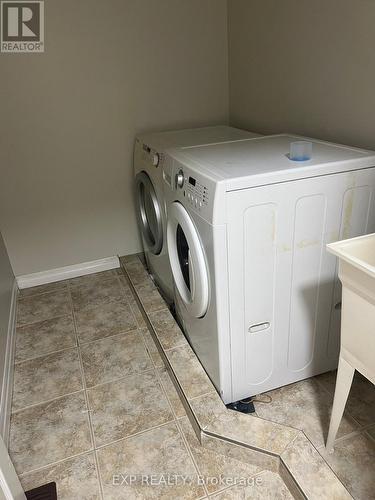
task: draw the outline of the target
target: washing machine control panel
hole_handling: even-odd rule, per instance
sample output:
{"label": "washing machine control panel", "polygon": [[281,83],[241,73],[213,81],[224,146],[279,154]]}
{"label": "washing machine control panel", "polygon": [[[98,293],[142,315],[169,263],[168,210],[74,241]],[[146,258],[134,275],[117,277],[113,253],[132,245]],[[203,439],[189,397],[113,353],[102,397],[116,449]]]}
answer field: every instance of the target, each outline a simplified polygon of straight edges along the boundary
{"label": "washing machine control panel", "polygon": [[199,212],[203,210],[208,206],[209,198],[209,190],[207,186],[196,178],[196,176],[186,174],[181,168],[175,173],[175,188],[188,204]]}
{"label": "washing machine control panel", "polygon": [[166,190],[166,200],[167,204],[172,201],[180,201],[187,210],[194,212],[207,221],[212,223],[216,204],[214,203],[217,189],[217,182],[199,171],[199,165],[187,165],[178,158],[173,156],[179,154],[179,150],[175,153],[172,149],[171,152],[167,152],[163,167],[163,173],[164,187]]}
{"label": "washing machine control panel", "polygon": [[189,175],[186,179],[184,195],[188,203],[189,203],[200,211],[202,209],[207,206],[209,197],[209,193],[208,189],[205,185],[201,183],[195,178]]}

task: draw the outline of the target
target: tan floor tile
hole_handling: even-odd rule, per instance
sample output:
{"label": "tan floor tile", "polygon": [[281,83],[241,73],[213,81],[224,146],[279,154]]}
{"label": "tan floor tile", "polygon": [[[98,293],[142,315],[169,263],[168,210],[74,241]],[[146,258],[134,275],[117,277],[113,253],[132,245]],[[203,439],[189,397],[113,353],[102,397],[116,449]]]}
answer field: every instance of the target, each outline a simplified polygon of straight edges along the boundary
{"label": "tan floor tile", "polygon": [[145,347],[141,332],[137,330],[134,332],[130,332],[112,337],[107,338],[87,344],[81,345],[81,353],[86,382],[88,387],[107,382],[135,373],[151,369],[153,366]]}
{"label": "tan floor tile", "polygon": [[36,404],[83,389],[81,369],[77,348],[73,348],[19,363],[15,365],[14,380],[13,405],[13,411],[31,405]]}
{"label": "tan floor tile", "polygon": [[128,302],[135,317],[139,328],[147,328],[147,325],[142,313],[134,297],[128,299]]}
{"label": "tan floor tile", "polygon": [[138,253],[134,254],[133,254],[122,256],[120,258],[120,262],[124,267],[127,263],[131,262],[138,261],[140,260],[140,254]]}
{"label": "tan floor tile", "polygon": [[50,482],[56,482],[57,496],[59,500],[100,500],[100,489],[94,454],[90,453],[70,459],[40,470],[23,475],[19,478],[25,491],[29,490]]}
{"label": "tan floor tile", "polygon": [[100,446],[126,436],[140,432],[169,421],[173,417],[166,399],[157,380],[156,375],[153,370],[140,375],[136,374],[114,382],[89,389],[88,394],[96,446]]}
{"label": "tan floor tile", "polygon": [[337,370],[332,370],[334,371],[325,372],[313,378],[318,381],[329,393],[333,395],[335,388]]}
{"label": "tan floor tile", "polygon": [[29,324],[49,319],[60,316],[66,315],[71,313],[71,305],[68,291],[58,291],[22,298],[18,301],[17,318],[17,325],[20,326]]}
{"label": "tan floor tile", "polygon": [[179,424],[187,441],[201,475],[205,478],[206,486],[209,494],[242,481],[248,481],[256,474],[264,470],[256,465],[251,465],[218,453],[203,447],[199,442],[195,434],[187,417],[179,420]]}
{"label": "tan floor tile", "polygon": [[[308,438],[318,447],[323,445],[327,436],[332,405],[332,398],[319,384],[315,379],[307,379],[266,393],[273,398],[271,403],[255,403],[257,413],[259,417],[275,422],[293,427],[304,431]],[[358,429],[356,422],[347,415],[343,417],[337,437],[341,437]]]}
{"label": "tan floor tile", "polygon": [[31,407],[13,414],[11,420],[10,453],[13,463],[18,473],[27,472],[63,459],[88,451],[92,448],[89,428],[87,408],[83,392],[67,396],[45,403]]}
{"label": "tan floor tile", "polygon": [[205,434],[201,436],[201,445],[213,452],[238,461],[242,463],[250,464],[253,468],[255,466],[262,470],[269,470],[273,472],[279,472],[280,464],[278,457],[264,453],[248,447],[233,443],[233,442],[221,439],[210,435]]}
{"label": "tan floor tile", "polygon": [[332,454],[327,454],[324,448],[320,450],[321,454],[333,469],[339,478],[356,500],[375,500],[375,442],[364,434],[355,435],[336,443]]}
{"label": "tan floor tile", "polygon": [[141,331],[146,345],[146,348],[155,366],[156,367],[160,368],[165,366],[162,358],[154,341],[150,332],[147,328],[143,328]]}
{"label": "tan floor tile", "polygon": [[137,286],[146,284],[151,280],[145,268],[139,259],[128,262],[125,263],[125,267],[130,279],[134,286]]}
{"label": "tan floor tile", "polygon": [[286,449],[281,455],[282,461],[293,476],[296,482],[307,494],[309,499],[330,499],[349,500],[352,498],[350,494],[315,448],[301,431],[296,438]]}
{"label": "tan floor tile", "polygon": [[149,319],[151,323],[162,346],[165,350],[187,344],[187,341],[184,335],[178,326],[175,320],[169,310],[165,309],[160,311],[154,312],[149,314]]}
{"label": "tan floor tile", "polygon": [[375,425],[374,425],[369,428],[367,428],[366,432],[371,438],[375,440]]}
{"label": "tan floor tile", "polygon": [[129,284],[128,279],[124,276],[126,275],[120,275],[119,278],[119,280],[124,289],[124,292],[126,297],[128,301],[130,301],[134,300],[134,297]]}
{"label": "tan floor tile", "polygon": [[[375,386],[358,372],[356,372],[353,381],[351,389],[346,406],[346,410],[359,424],[363,426],[375,423]],[[336,378],[337,371],[331,371],[315,377],[324,388],[333,395],[335,390]]]}
{"label": "tan floor tile", "polygon": [[94,280],[85,284],[70,287],[74,310],[79,311],[89,308],[105,305],[112,302],[120,302],[125,300],[124,288],[120,283],[117,276],[103,280]]}
{"label": "tan floor tile", "polygon": [[218,435],[223,439],[227,439],[248,445],[256,449],[264,450],[272,454],[280,454],[301,431],[292,428],[279,425],[260,418],[227,409],[216,392],[213,392],[190,400],[191,407],[202,429]]}
{"label": "tan floor tile", "polygon": [[375,385],[370,382],[361,375],[357,373],[354,380],[349,396],[346,408],[348,413],[361,425],[367,425],[375,423]]}
{"label": "tan floor tile", "polygon": [[92,285],[96,283],[99,284],[108,279],[115,278],[121,274],[121,268],[116,268],[118,269],[113,269],[96,273],[86,275],[70,279],[69,282],[70,286],[74,287],[78,285]]}
{"label": "tan floor tile", "polygon": [[16,339],[16,362],[33,358],[53,352],[75,346],[77,343],[72,316],[68,315],[39,322],[17,328]]}
{"label": "tan floor tile", "polygon": [[168,308],[165,302],[162,298],[159,292],[153,283],[149,280],[146,284],[142,285],[136,286],[136,290],[140,300],[146,312],[149,313]]}
{"label": "tan floor tile", "polygon": [[[171,423],[162,427],[154,429],[140,435],[125,439],[99,450],[98,455],[100,472],[103,483],[105,500],[132,499],[195,499],[204,496],[204,489],[198,485],[198,478],[192,461],[184,445],[183,440],[175,424]],[[123,478],[131,475],[137,478],[131,485],[120,484]],[[175,484],[161,484],[164,478],[166,482],[170,476],[172,482],[176,478]],[[160,482],[160,485],[146,484],[152,481]]]}
{"label": "tan floor tile", "polygon": [[62,291],[67,290],[67,281],[59,281],[57,282],[51,283],[23,289],[19,289],[19,298],[28,297],[34,295],[56,291]]}
{"label": "tan floor tile", "polygon": [[187,345],[166,351],[166,353],[169,360],[178,380],[182,387],[188,399],[190,399],[213,391],[214,387],[202,367],[191,348]]}
{"label": "tan floor tile", "polygon": [[267,471],[249,480],[249,486],[233,486],[214,496],[215,500],[245,500],[249,499],[260,500],[293,500],[293,497],[287,487],[278,474],[268,471]]}
{"label": "tan floor tile", "polygon": [[137,329],[138,325],[129,306],[124,300],[120,302],[111,302],[94,307],[86,308],[75,313],[78,339],[80,344],[89,342],[121,333]]}
{"label": "tan floor tile", "polygon": [[186,412],[180,398],[167,370],[165,367],[158,369],[159,376],[164,389],[171,404],[174,413],[177,418],[185,416]]}

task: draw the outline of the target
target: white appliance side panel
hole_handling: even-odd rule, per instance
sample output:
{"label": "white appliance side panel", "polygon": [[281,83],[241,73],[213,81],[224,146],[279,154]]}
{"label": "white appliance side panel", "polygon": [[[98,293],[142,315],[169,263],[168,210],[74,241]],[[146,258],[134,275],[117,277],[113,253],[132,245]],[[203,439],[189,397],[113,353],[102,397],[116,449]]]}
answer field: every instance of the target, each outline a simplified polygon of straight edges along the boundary
{"label": "white appliance side panel", "polygon": [[313,359],[316,330],[316,318],[322,261],[322,255],[324,251],[324,233],[326,225],[327,195],[318,193],[301,197],[295,202],[293,241],[291,294],[289,335],[288,344],[288,358],[287,365],[290,370],[301,370],[310,364]]}
{"label": "white appliance side panel", "polygon": [[[233,401],[263,392],[263,387],[268,387],[277,375],[279,365],[285,364],[286,340],[285,334],[288,330],[288,321],[283,317],[278,317],[278,311],[290,309],[288,300],[281,308],[277,303],[278,275],[286,271],[284,283],[290,284],[290,252],[282,251],[278,260],[277,241],[290,242],[291,234],[281,234],[280,214],[288,212],[288,205],[284,203],[278,189],[273,186],[266,188],[259,188],[228,193],[227,198],[228,222],[227,230],[228,236],[228,262],[232,372]],[[289,299],[289,293],[280,296]]]}
{"label": "white appliance side panel", "polygon": [[[248,330],[243,332],[245,349],[243,354],[247,360],[251,359],[251,364],[247,363],[247,380],[253,385],[261,383],[268,379],[271,375],[273,370],[274,307],[275,267],[276,250],[274,242],[277,206],[272,203],[251,206],[244,211],[243,223],[244,245],[244,274],[247,278],[244,284],[244,304],[245,324]],[[260,286],[254,286],[255,282]],[[251,355],[257,353],[256,357]]]}
{"label": "white appliance side panel", "polygon": [[[375,169],[368,170],[359,172],[353,182],[358,184],[357,186],[349,187],[344,194],[342,202],[340,218],[341,219],[339,232],[337,236],[334,240],[339,240],[351,238],[366,234],[375,232],[375,200],[374,183]],[[326,343],[327,355],[329,356],[336,352],[339,348],[340,338],[341,312],[341,295],[342,287],[337,275],[338,269],[338,262],[336,262],[336,277],[334,287],[332,302],[332,307],[329,332]]]}
{"label": "white appliance side panel", "polygon": [[[326,349],[333,329],[331,318],[336,270],[336,260],[325,249],[325,244],[337,240],[344,223],[350,224],[351,230],[361,233],[369,229],[369,198],[365,193],[374,192],[375,180],[375,169],[367,169],[354,173],[344,173],[228,193],[228,258],[233,390],[233,399],[239,399],[275,388],[334,368],[337,362],[338,348]],[[349,218],[349,210],[342,209],[349,203],[347,191],[364,187],[354,195]],[[260,322],[258,331],[252,327]]]}

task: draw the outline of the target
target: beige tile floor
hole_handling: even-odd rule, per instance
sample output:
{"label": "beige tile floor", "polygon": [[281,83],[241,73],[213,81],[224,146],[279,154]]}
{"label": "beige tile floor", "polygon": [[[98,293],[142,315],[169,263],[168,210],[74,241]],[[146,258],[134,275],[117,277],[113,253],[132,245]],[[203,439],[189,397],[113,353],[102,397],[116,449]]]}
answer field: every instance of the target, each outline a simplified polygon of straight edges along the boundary
{"label": "beige tile floor", "polygon": [[[115,270],[22,291],[19,298],[14,394],[11,427],[10,453],[25,490],[50,481],[56,481],[59,499],[130,499],[157,498],[172,499],[217,497],[223,499],[253,498],[266,499],[292,499],[291,494],[278,474],[255,465],[201,446],[194,433],[178,396],[121,270]],[[184,345],[185,339],[164,314],[155,318],[155,328],[163,332],[164,343],[171,348]],[[166,307],[151,287],[145,306],[150,311],[157,311]],[[140,273],[139,286],[147,287]],[[365,438],[369,440],[373,429],[369,428]]]}
{"label": "beige tile floor", "polygon": [[272,403],[256,403],[256,411],[258,416],[262,418],[301,429],[312,442],[356,500],[375,500],[375,386],[360,375],[356,373],[336,442],[333,455],[325,453],[324,445],[327,435],[335,386],[336,372],[330,372],[266,393],[272,397]]}

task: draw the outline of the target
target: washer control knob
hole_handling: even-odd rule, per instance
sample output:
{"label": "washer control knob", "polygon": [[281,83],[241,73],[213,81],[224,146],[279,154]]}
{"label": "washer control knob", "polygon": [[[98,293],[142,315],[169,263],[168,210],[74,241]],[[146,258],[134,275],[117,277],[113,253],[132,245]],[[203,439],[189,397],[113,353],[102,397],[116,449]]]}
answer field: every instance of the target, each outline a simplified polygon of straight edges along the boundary
{"label": "washer control knob", "polygon": [[157,153],[153,153],[152,158],[152,165],[156,167],[159,165],[159,154]]}
{"label": "washer control knob", "polygon": [[176,186],[180,188],[182,188],[184,184],[185,178],[184,179],[184,174],[182,170],[178,170],[180,171],[176,174]]}

